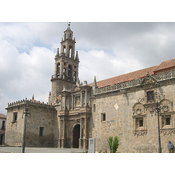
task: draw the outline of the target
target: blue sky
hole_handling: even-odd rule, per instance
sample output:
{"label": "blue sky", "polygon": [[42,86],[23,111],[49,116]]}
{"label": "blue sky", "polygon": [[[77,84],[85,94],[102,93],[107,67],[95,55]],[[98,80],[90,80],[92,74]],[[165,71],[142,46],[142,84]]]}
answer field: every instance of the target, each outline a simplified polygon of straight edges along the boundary
{"label": "blue sky", "polygon": [[[148,67],[154,66],[159,64],[163,61],[175,58],[175,52],[174,48],[175,42],[175,23],[133,23],[105,22],[101,23],[77,22],[72,22],[71,26],[76,42],[76,49],[79,53],[80,60],[79,71],[79,78],[82,83],[85,79],[89,83],[91,83],[96,75],[97,81],[105,79],[130,72]],[[54,58],[57,50],[60,46],[60,42],[64,32],[67,28],[68,22],[31,23],[29,22],[21,23],[13,23],[0,23],[0,79],[1,83],[0,90],[0,112],[6,114],[6,110],[4,109],[8,103],[26,98],[32,98],[33,93],[37,101],[38,100],[47,102],[49,92],[51,88],[50,76],[54,74]]]}

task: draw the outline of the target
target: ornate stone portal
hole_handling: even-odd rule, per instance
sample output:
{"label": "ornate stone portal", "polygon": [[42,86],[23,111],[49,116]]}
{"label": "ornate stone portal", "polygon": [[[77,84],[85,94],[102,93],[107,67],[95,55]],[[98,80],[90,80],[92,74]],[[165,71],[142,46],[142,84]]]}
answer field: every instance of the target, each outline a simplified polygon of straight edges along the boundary
{"label": "ornate stone portal", "polygon": [[90,101],[91,92],[91,88],[89,85],[85,84],[85,85],[74,86],[73,88],[69,90],[65,90],[60,93],[61,95],[62,104],[60,113],[58,116],[60,119],[59,140],[58,147],[62,147],[62,148],[66,147],[70,148],[87,148],[87,143],[89,136],[88,126],[89,124],[89,119],[91,116],[91,108],[89,107]]}

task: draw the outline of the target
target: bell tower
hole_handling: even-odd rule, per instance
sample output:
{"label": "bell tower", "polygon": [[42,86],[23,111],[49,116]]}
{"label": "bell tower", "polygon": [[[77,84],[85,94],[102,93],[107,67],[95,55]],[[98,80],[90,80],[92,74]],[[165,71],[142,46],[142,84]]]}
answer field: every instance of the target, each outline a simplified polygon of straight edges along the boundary
{"label": "bell tower", "polygon": [[64,32],[64,35],[60,43],[61,45],[61,51],[59,54],[59,48],[57,48],[57,52],[55,56],[55,68],[54,75],[52,75],[51,79],[52,85],[52,89],[50,94],[49,92],[49,102],[50,104],[55,102],[60,93],[63,89],[64,86],[66,89],[70,89],[75,84],[78,79],[78,70],[79,62],[78,51],[76,51],[76,56],[75,53],[75,38],[73,38],[73,32],[70,28],[70,23],[68,23],[68,27],[67,28]]}

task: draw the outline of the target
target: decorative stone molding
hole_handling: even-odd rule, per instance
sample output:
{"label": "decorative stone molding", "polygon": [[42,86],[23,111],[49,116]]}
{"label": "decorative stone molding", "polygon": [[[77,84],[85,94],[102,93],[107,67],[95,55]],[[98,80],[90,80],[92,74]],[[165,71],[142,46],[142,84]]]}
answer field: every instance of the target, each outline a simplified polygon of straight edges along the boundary
{"label": "decorative stone molding", "polygon": [[175,128],[169,128],[167,129],[160,129],[160,133],[164,135],[163,136],[175,134]]}
{"label": "decorative stone molding", "polygon": [[147,130],[134,130],[133,134],[134,132],[134,136],[142,136],[147,135]]}
{"label": "decorative stone molding", "polygon": [[102,87],[104,88],[97,88],[96,86],[95,92],[94,96],[95,95],[101,94],[109,92],[118,91],[124,89],[138,87],[143,85],[143,81],[144,83],[148,84],[155,83],[159,82],[158,83],[165,80],[170,80],[174,78],[175,78],[175,70],[171,70],[171,71],[159,73],[155,75],[146,76],[146,78],[145,82],[144,82],[145,76],[144,78],[136,79],[126,82],[122,83],[119,83],[112,86]]}
{"label": "decorative stone molding", "polygon": [[146,114],[145,113],[145,109],[143,105],[144,104],[142,104],[138,102],[139,103],[136,103],[133,107],[133,116],[142,115]]}
{"label": "decorative stone molding", "polygon": [[50,104],[42,102],[34,100],[29,99],[31,100],[24,99],[23,100],[19,100],[15,102],[11,103],[8,103],[8,107],[5,109],[9,109],[15,107],[19,106],[17,107],[22,106],[28,104],[28,105],[32,105],[41,107],[54,108],[54,106],[52,105],[48,105]]}

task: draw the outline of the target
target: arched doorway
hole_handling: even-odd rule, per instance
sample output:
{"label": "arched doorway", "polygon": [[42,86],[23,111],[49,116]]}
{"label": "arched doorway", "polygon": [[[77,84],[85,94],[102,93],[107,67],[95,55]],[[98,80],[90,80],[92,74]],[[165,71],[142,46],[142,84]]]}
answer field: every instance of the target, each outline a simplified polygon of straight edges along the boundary
{"label": "arched doorway", "polygon": [[79,146],[80,130],[80,125],[78,124],[74,126],[73,133],[73,148],[78,148]]}

